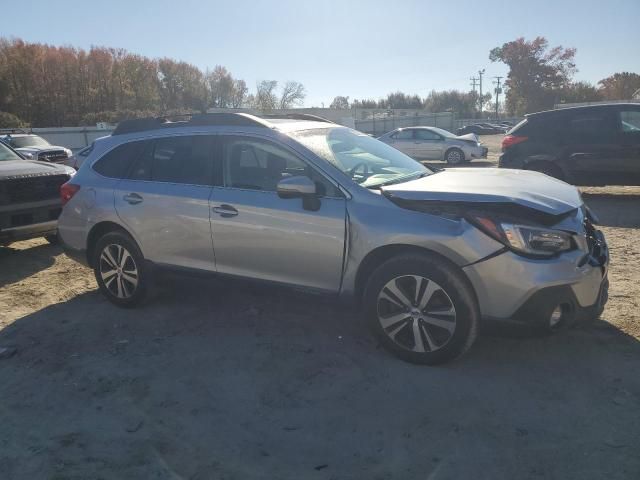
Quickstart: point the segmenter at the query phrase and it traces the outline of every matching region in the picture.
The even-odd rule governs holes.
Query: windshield
[[[351,177],[356,183],[369,188],[375,188],[384,184],[396,183],[432,173],[429,169],[394,148],[367,135],[347,128],[328,128],[326,129],[317,129],[294,132],[291,135],[316,154],[332,164]]]
[[[15,148],[20,148],[33,146],[38,147],[49,147],[50,145],[47,141],[42,138],[38,136],[32,135],[34,136],[15,137],[11,137],[11,145]]]
[[[21,157],[0,141],[0,161],[15,160],[21,160]]]

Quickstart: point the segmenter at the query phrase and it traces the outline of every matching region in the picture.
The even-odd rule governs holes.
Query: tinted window
[[[205,185],[211,185],[213,178],[213,138],[209,136],[178,136],[162,138],[150,143],[135,164],[129,176],[132,179],[184,184]]]
[[[632,110],[624,111],[624,109],[621,113],[621,123],[623,133],[629,133],[640,134],[640,110]]]
[[[586,144],[603,143],[611,141],[615,131],[614,126],[610,112],[604,111],[595,111],[591,112],[579,113],[571,116],[568,121],[569,134],[572,140],[577,143]]]
[[[422,130],[416,130],[415,133],[415,138],[421,140],[440,140],[440,136],[435,133],[430,131],[431,130],[424,130],[420,129]]]
[[[271,142],[258,139],[242,137],[227,137],[223,143],[223,161],[224,183],[225,187],[276,192],[278,181],[291,176],[307,176],[316,182],[318,193],[322,196],[336,197],[341,196],[340,192],[333,184],[298,157],[286,149]]]
[[[126,174],[130,166],[142,153],[146,142],[138,141],[121,145],[112,150],[102,157],[93,165],[93,169],[98,173],[104,176],[112,178],[123,178]]]
[[[413,139],[413,131],[411,130],[402,130],[391,136],[396,140],[409,140]]]
[[[2,142],[0,140],[0,161],[11,160],[21,160],[20,156],[14,152]]]

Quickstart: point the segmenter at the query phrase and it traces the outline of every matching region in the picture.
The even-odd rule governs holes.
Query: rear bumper
[[[77,249],[64,242],[64,237],[59,236],[61,246],[65,254],[66,255],[73,260],[83,265],[88,267],[90,266],[88,261],[86,249]]]
[[[16,241],[24,240],[41,237],[47,235],[56,233],[57,229],[57,219],[49,221],[26,225],[8,228],[0,230],[0,245],[7,245]]]

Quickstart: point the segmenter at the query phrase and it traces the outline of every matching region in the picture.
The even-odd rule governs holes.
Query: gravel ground
[[[67,259],[58,248],[38,239],[0,249],[0,345],[18,347],[14,356],[0,359],[0,479],[156,478],[161,479],[369,479],[541,478],[574,479],[640,479],[640,305],[640,189],[588,189],[584,197],[600,216],[612,251],[610,302],[599,322],[550,337],[523,337],[513,332],[486,332],[463,359],[440,368],[418,367],[395,360],[378,347],[355,312],[334,305],[332,300],[279,289],[210,280],[163,279],[152,302],[138,310],[120,310],[106,302],[97,292],[91,272]]]

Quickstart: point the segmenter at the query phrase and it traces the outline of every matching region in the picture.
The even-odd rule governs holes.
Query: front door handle
[[[232,217],[238,215],[238,210],[233,207],[233,206],[226,204],[221,204],[223,205],[216,206],[212,208],[213,211],[223,217],[227,218]]]
[[[134,205],[143,202],[143,199],[139,194],[135,193],[130,193],[126,195],[124,195],[123,199],[130,204]]]

